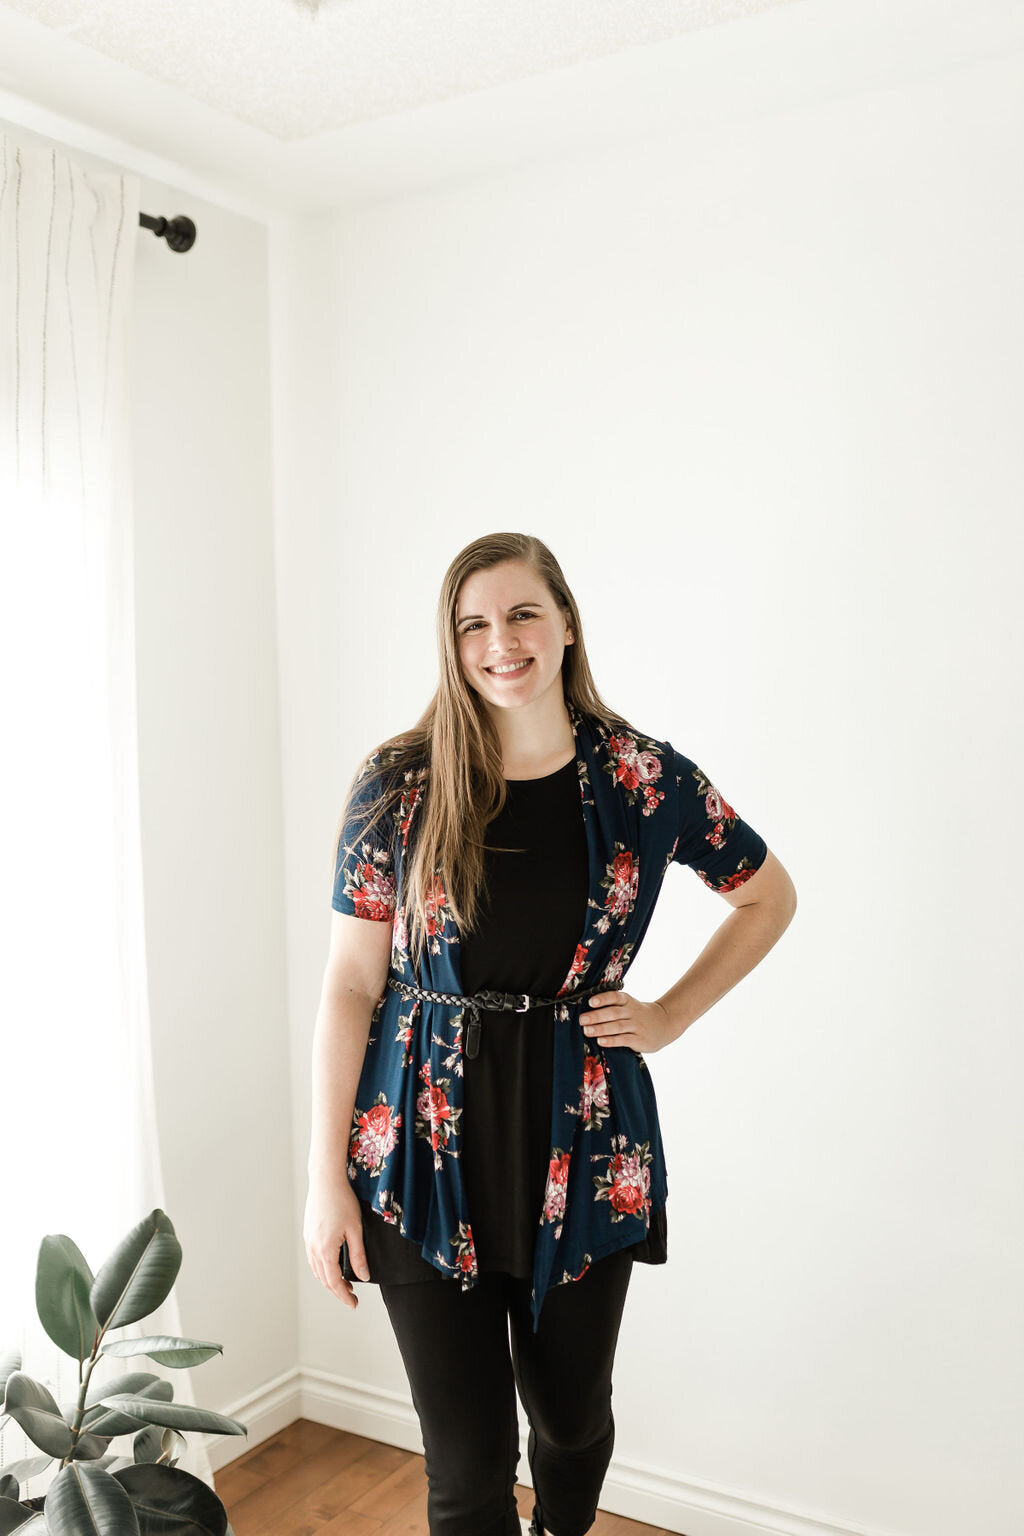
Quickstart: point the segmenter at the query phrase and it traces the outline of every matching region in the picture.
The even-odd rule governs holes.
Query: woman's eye
[[[530,619],[535,616],[533,612],[529,610],[519,610],[513,616],[517,618],[523,618]],[[470,633],[478,627],[479,621],[473,621],[465,626],[461,632],[462,634],[466,634]]]

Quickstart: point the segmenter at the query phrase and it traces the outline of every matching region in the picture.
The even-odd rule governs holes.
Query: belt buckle
[[[529,995],[524,993],[525,994],[514,994],[523,997],[525,1006],[514,1009],[518,1014],[529,1010],[531,1006],[531,1000]]]

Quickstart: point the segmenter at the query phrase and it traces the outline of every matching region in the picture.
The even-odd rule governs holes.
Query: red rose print
[[[571,1152],[564,1152],[556,1147],[555,1154],[550,1160],[548,1178],[544,1199],[541,1222],[561,1222],[564,1215]]]
[[[656,782],[662,775],[662,762],[658,752],[649,748],[640,749],[636,739],[627,733],[609,735],[608,743],[609,761],[604,765],[617,785],[625,791],[628,803],[634,804],[637,790],[641,791],[643,799],[643,815],[650,815],[664,796],[664,791],[656,788]]]
[[[346,879],[345,892],[352,899],[356,916],[375,921],[388,920],[393,916],[396,904],[396,889],[394,875],[372,859],[364,859],[356,864]],[[365,852],[369,845],[364,845]]]
[[[628,1215],[645,1218],[650,1202],[650,1166],[652,1158],[648,1141],[628,1147],[626,1135],[612,1137],[613,1154],[608,1160],[607,1174],[594,1176],[595,1200],[608,1200],[612,1210],[611,1220],[618,1223]]]
[[[588,1051],[584,1057],[583,1081],[581,1087],[577,1113],[586,1130],[599,1129],[610,1112],[608,1085],[603,1062],[599,1056]]]
[[[561,996],[571,989],[571,984],[586,968],[588,951],[585,945],[578,943],[568,975],[556,995]]]
[[[708,887],[719,892],[730,891],[736,889],[750,879],[756,871],[748,859],[744,858],[741,862],[739,867],[732,875],[716,880],[709,878],[706,872],[702,870],[695,871]]]
[[[379,1174],[387,1157],[397,1143],[397,1131],[402,1122],[402,1115],[396,1112],[387,1104],[385,1096],[382,1092],[375,1104],[365,1111],[354,1109],[353,1116],[354,1133],[350,1141],[349,1158],[354,1165],[363,1167],[372,1174]]]
[[[431,1067],[428,1061],[423,1063],[419,1075],[426,1086],[417,1095],[416,1104],[415,1135],[429,1141],[434,1154],[434,1167],[439,1170],[442,1166],[441,1152],[448,1149],[449,1140],[457,1133],[457,1125],[463,1110],[453,1108],[446,1093],[451,1087],[449,1078],[441,1078],[435,1083],[431,1082]]]

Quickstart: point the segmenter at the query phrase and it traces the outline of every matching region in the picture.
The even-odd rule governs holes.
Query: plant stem
[[[74,1452],[80,1436],[82,1423],[85,1412],[85,1404],[92,1372],[99,1358],[99,1346],[109,1325],[106,1324],[95,1333],[91,1354],[88,1361],[88,1368],[83,1379],[82,1368],[83,1362],[79,1360],[79,1379],[80,1389],[74,1417],[71,1425],[72,1441],[68,1454],[61,1461],[61,1469],[74,1459]]]

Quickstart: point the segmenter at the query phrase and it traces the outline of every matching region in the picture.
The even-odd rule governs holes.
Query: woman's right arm
[[[329,953],[314,1031],[312,1071],[312,1123],[308,1165],[309,1181],[303,1232],[308,1261],[317,1278],[349,1307],[359,1306],[352,1283],[342,1276],[340,1261],[341,1242],[347,1242],[353,1269],[364,1279],[368,1279],[359,1202],[347,1175],[348,1153],[355,1100],[374,1008],[384,989],[391,955],[392,922],[368,920],[333,910]]]

